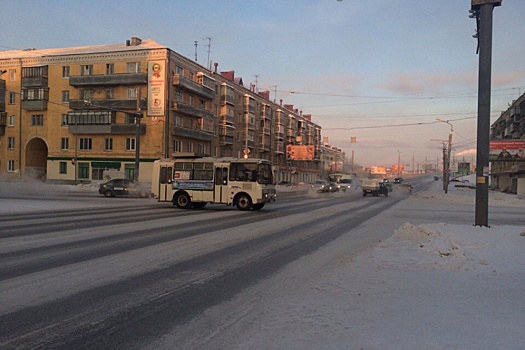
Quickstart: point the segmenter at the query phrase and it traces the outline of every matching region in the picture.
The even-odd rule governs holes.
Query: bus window
[[[227,185],[228,183],[228,168],[224,167],[224,168],[217,167],[215,173],[215,185]]]

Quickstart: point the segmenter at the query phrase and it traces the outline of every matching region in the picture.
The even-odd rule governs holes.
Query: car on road
[[[329,182],[328,185],[326,192],[335,192],[339,191],[339,189],[338,185],[334,182]]]
[[[346,192],[346,190],[351,188],[352,180],[353,179],[341,179],[338,184],[338,188],[344,192]]]
[[[127,179],[113,179],[100,185],[98,192],[106,197],[125,196],[134,196],[143,197],[143,198],[148,196],[148,191],[137,184],[131,180]]]
[[[399,184],[403,182],[403,178],[399,177],[395,178],[394,178],[393,182],[395,183],[393,184]]]
[[[310,187],[318,192],[326,192],[328,191],[328,187],[329,185],[327,181],[323,180],[316,180]]]

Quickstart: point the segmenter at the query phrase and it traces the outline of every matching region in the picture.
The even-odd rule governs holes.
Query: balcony
[[[213,133],[207,132],[201,129],[195,129],[179,126],[175,126],[171,127],[171,134],[174,136],[184,137],[201,140],[204,141],[212,141],[214,137]]]
[[[208,86],[201,85],[197,83],[178,74],[173,74],[173,85],[178,88],[185,90],[189,92],[194,93],[209,100],[215,99],[215,91],[207,87]]]
[[[86,105],[84,100],[70,100],[69,105],[70,109],[76,110],[85,109],[90,109],[97,110],[95,109],[124,110],[128,110],[135,111],[137,108],[137,100],[133,100],[127,99],[123,100],[113,99],[105,99],[103,100],[90,100],[91,105],[89,106]],[[147,110],[147,99],[141,99],[139,105],[142,110]]]
[[[284,142],[282,141],[277,141],[275,144],[275,148],[274,150],[275,154],[284,154],[285,150]]]
[[[193,117],[200,118],[204,118],[213,119],[215,115],[211,112],[185,104],[184,104],[180,102],[174,102],[173,106],[173,110],[179,113]]]
[[[5,135],[5,130],[7,123],[7,112],[0,112],[0,135]]]
[[[235,128],[232,126],[227,126],[223,125],[219,127],[219,144],[222,146],[228,145],[232,145],[234,142],[234,138]]]
[[[235,99],[233,95],[221,94],[220,101],[221,101],[221,105],[229,104],[231,105],[235,105]]]
[[[96,75],[74,76],[70,76],[69,81],[69,85],[77,87],[102,86],[130,85],[138,85],[147,84],[147,73],[126,73],[124,74]]]
[[[47,110],[47,108],[48,100],[26,100],[22,101],[22,109],[30,111],[36,111]]]
[[[117,135],[136,135],[137,124],[110,124],[108,125],[69,125],[69,133],[74,134],[94,134]],[[142,136],[146,133],[146,124],[140,124],[139,131]]]

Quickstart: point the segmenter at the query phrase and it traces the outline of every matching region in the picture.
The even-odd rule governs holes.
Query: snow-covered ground
[[[491,228],[474,226],[475,190],[451,187],[448,194],[443,194],[441,181],[436,181],[427,189],[412,196],[351,233],[365,235],[372,230],[392,230],[390,238],[377,242],[357,255],[349,256],[345,251],[350,243],[343,237],[311,255],[289,265],[276,276],[231,301],[208,312],[184,330],[178,330],[148,348],[171,348],[184,332],[190,335],[196,324],[213,324],[228,318],[232,321],[221,329],[188,341],[195,348],[242,349],[525,349],[525,202],[512,195],[490,192],[489,207],[490,217],[494,222],[510,208],[518,225],[489,224]]]

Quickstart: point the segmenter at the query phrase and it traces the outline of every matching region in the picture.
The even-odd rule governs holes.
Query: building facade
[[[490,153],[489,157],[491,172],[491,185],[494,189],[512,193],[518,193],[518,184],[521,183],[525,187],[525,93],[516,99],[506,111],[502,112],[499,118],[491,125],[490,146]],[[525,188],[520,190],[525,194]]]
[[[311,182],[319,177],[321,160],[321,127],[311,121],[311,116],[296,110],[292,106],[270,101],[268,92],[258,92],[252,85],[247,89],[233,71],[219,72],[217,63],[212,71],[156,42],[134,37],[122,44],[37,50],[17,50],[0,52],[0,135],[0,176],[4,178],[41,178],[49,182],[72,183],[83,181],[104,180],[104,173],[117,170],[127,178],[150,182],[152,162],[156,159],[188,152],[214,156],[249,157],[269,159],[275,164],[276,181]],[[291,158],[286,152],[289,145],[311,149],[308,157]]]

